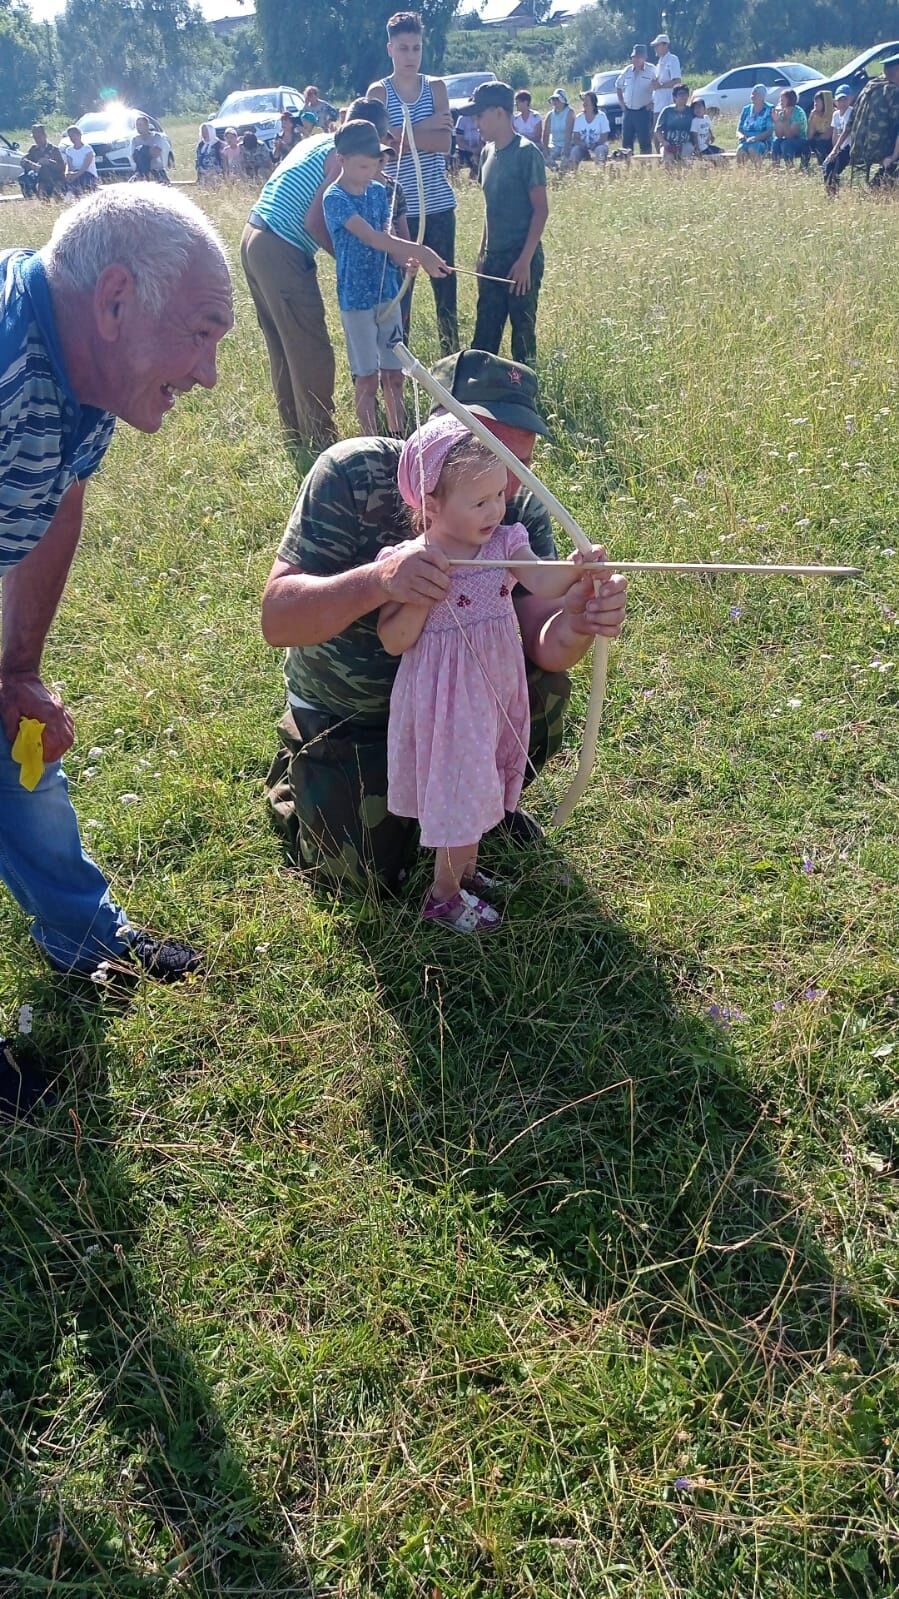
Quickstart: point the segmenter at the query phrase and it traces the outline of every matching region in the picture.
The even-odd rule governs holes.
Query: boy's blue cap
[[[851,98],[853,91],[850,85],[844,84],[838,87],[834,93],[834,100],[844,97]]]

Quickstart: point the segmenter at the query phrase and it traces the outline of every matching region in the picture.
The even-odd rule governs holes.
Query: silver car
[[[75,124],[81,132],[85,143],[94,149],[98,177],[105,182],[131,178],[136,170],[131,151],[132,141],[135,136],[137,117],[146,116],[155,142],[161,145],[167,171],[176,164],[171,144],[157,119],[148,114],[114,101],[99,111],[85,114]],[[64,136],[59,142],[59,147],[64,150],[70,141]]]
[[[694,97],[704,99],[707,112],[737,117],[749,100],[751,91],[759,83],[766,87],[768,104],[776,104],[783,89],[792,87],[799,91],[806,86],[824,80],[824,74],[801,63],[782,62],[778,63],[756,63],[731,70],[714,79],[703,88],[694,90]]]
[[[270,148],[281,131],[281,117],[284,112],[297,116],[304,106],[304,94],[291,86],[281,85],[276,87],[253,90],[240,90],[229,95],[211,121],[218,138],[222,138],[227,127],[234,127],[239,134],[254,130],[258,139]]]
[[[0,134],[0,186],[18,183],[23,171],[22,161],[18,144]]]

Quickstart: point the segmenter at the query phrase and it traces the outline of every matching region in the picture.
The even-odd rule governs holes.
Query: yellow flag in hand
[[[45,766],[42,739],[46,724],[34,718],[22,717],[20,721],[16,738],[12,748],[12,758],[20,764],[20,783],[27,791],[34,791],[43,774]]]

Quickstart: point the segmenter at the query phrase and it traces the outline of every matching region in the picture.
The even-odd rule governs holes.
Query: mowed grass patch
[[[136,921],[196,938],[209,953],[209,975],[185,990],[142,989],[123,1007],[47,976],[8,897],[3,900],[0,1005],[9,1031],[22,1001],[34,1004],[34,1042],[61,1067],[57,1104],[0,1140],[4,1182],[0,1316],[0,1592],[18,1596],[325,1595],[742,1599],[881,1599],[899,1585],[895,1494],[897,1212],[896,725],[898,212],[784,174],[599,175],[554,186],[539,330],[542,390],[554,431],[536,466],[590,532],[622,557],[829,560],[864,566],[856,584],[636,578],[627,630],[616,651],[591,797],[542,851],[493,857],[516,884],[505,932],[483,947],[441,937],[416,920],[425,866],[403,902],[323,898],[287,869],[260,799],[282,695],[279,659],[260,640],[257,602],[298,482],[279,440],[263,347],[238,267],[236,333],[222,347],[219,388],[184,399],[155,439],[121,430],[89,498],[84,544],[47,651],[47,679],[65,684],[80,736],[67,765],[85,835]],[[589,675],[577,671],[568,748],[528,800],[546,821],[574,763]],[[26,203],[0,209],[0,242],[40,244],[53,213]],[[246,194],[202,196],[236,256]],[[412,345],[425,358],[437,355],[430,290],[417,285]],[[481,197],[461,188],[459,263],[474,264]],[[340,353],[339,421],[353,433],[350,379]],[[473,327],[473,284],[460,279],[462,329]],[[331,267],[320,272],[339,351]]]

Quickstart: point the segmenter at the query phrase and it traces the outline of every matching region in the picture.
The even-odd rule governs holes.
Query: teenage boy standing
[[[486,146],[480,159],[479,180],[485,196],[485,222],[476,270],[489,275],[479,281],[476,325],[472,347],[498,355],[507,318],[510,322],[512,360],[533,367],[536,357],[536,314],[544,261],[541,239],[549,215],[544,155],[533,142],[515,132],[512,122],[514,102],[512,87],[500,82],[480,85],[473,98],[473,111]]]
[[[393,64],[393,74],[370,85],[366,96],[385,103],[396,151],[407,148],[403,137],[404,105],[408,108],[422,171],[426,217],[423,241],[451,267],[455,260],[455,195],[446,177],[446,160],[451,150],[453,124],[444,80],[421,74],[423,30],[420,16],[414,12],[398,12],[387,20],[387,52]],[[444,277],[432,279],[440,345],[443,355],[455,353],[459,347],[456,277],[452,272]],[[408,224],[412,240],[418,240],[420,200],[412,155],[404,153],[401,160],[386,163],[386,174],[401,184],[409,206]],[[412,295],[411,288],[403,303],[404,339],[408,343]]]

